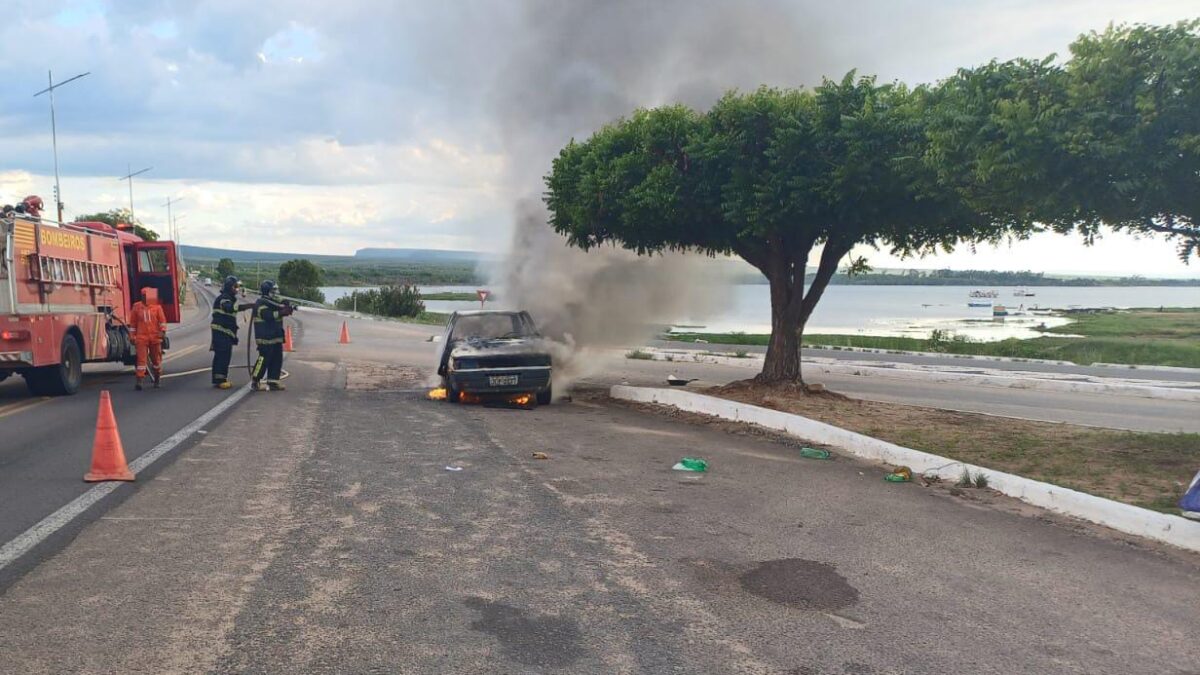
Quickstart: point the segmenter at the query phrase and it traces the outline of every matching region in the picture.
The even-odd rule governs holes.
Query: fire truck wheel
[[[66,335],[62,342],[60,364],[36,368],[25,374],[27,386],[32,394],[41,396],[70,395],[77,392],[82,382],[82,353],[78,342],[74,336]]]

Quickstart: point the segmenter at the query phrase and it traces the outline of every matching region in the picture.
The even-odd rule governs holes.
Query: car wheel
[[[446,401],[450,403],[457,403],[459,400],[459,391],[453,388],[448,377],[444,381],[444,387],[447,393]]]
[[[552,400],[552,389],[548,387],[545,391],[537,393],[536,398],[538,405],[550,405]]]

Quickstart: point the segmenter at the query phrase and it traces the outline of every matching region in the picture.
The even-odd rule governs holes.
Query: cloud
[[[801,86],[854,68],[892,78],[926,82],[991,58],[1061,52],[1079,32],[1103,28],[1110,20],[1168,22],[1195,14],[1194,1],[1035,0],[867,0],[854,4],[807,1],[776,3],[693,0],[691,9],[672,18],[669,3],[597,3],[585,13],[569,3],[533,2],[530,14],[503,0],[449,2],[371,0],[7,0],[0,30],[0,137],[5,140],[0,172],[27,172],[30,182],[0,182],[0,200],[10,199],[18,184],[48,196],[52,172],[47,98],[31,96],[45,86],[48,65],[59,80],[88,70],[92,74],[61,89],[56,97],[64,194],[69,207],[108,203],[122,194],[115,180],[127,163],[156,167],[142,184],[166,196],[168,188],[202,190],[215,206],[204,215],[195,201],[190,222],[232,223],[288,235],[296,244],[354,249],[353,237],[413,246],[499,247],[511,225],[511,185],[502,176],[516,177],[520,193],[536,193],[558,143],[592,131],[622,109],[677,100],[703,106],[713,90],[760,83]],[[555,61],[547,47],[573,46],[578,54],[607,47],[613,41],[630,46],[630,56],[620,70],[604,73]],[[765,26],[758,34],[728,43],[761,44],[762,54],[788,54],[747,72],[716,48],[723,31],[741,26]],[[564,100],[556,115],[522,115],[522,105],[546,100],[545,90],[576,91],[582,81],[597,85],[605,100]],[[565,17],[565,29],[548,44],[527,42],[528,26]],[[698,36],[690,49],[663,51],[651,48],[662,29]],[[520,124],[553,123],[553,134],[521,133]],[[764,13],[755,21],[727,21],[739,13]],[[212,242],[233,235],[213,225]],[[332,233],[324,218],[336,212]],[[702,81],[684,75],[704,72]]]

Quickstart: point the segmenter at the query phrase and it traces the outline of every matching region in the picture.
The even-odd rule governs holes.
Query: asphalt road
[[[1159,380],[1166,382],[1200,382],[1200,369],[1168,370],[1149,368],[1128,368],[1124,367],[1065,365],[1024,361],[1002,361],[967,358],[949,354],[932,356],[913,354],[898,354],[803,348],[802,357],[807,359],[814,358],[869,362],[899,363],[932,366],[976,367],[1006,371],[1032,371],[1096,377],[1132,377]],[[664,349],[679,349],[697,351],[732,351],[743,350],[753,353],[766,353],[766,347],[752,345],[742,346],[655,340],[647,345]]]
[[[122,486],[129,495],[0,594],[0,652],[13,672],[281,673],[386,672],[425,673],[666,673],[1194,673],[1200,654],[1200,558],[1070,523],[984,493],[954,496],[944,489],[885,483],[881,468],[839,457],[830,463],[802,460],[793,445],[716,424],[698,424],[579,391],[574,401],[531,411],[438,403],[424,400],[433,348],[419,327],[351,321],[352,345],[335,344],[339,317],[303,312],[287,392],[255,394],[140,487]],[[705,476],[673,472],[669,466],[683,455],[703,455],[713,467]]]
[[[134,391],[132,369],[118,364],[89,364],[85,366],[84,387],[75,396],[32,398],[26,389],[22,378],[15,375],[0,385],[0,515],[0,543],[7,542],[88,489],[81,476],[89,469],[100,391],[109,390],[127,458],[130,462],[217,404],[229,393],[212,389],[208,372],[182,373],[208,368],[211,363],[209,317],[210,294],[202,290],[191,294],[192,302],[182,322],[169,328],[173,348],[165,354],[164,367],[167,375],[161,390]]]

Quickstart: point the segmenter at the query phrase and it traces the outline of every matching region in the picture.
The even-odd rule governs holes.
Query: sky
[[[515,198],[538,193],[555,149],[574,136],[585,136],[623,106],[682,102],[703,107],[714,89],[810,85],[853,69],[911,83],[936,81],[962,67],[997,59],[1063,53],[1076,35],[1117,22],[1168,23],[1200,14],[1194,1],[870,0],[840,3],[775,0],[691,0],[677,17],[652,0],[613,3],[602,25],[563,13],[583,0],[400,2],[393,0],[111,0],[6,0],[0,31],[0,202],[38,193],[51,205],[54,170],[47,96],[32,96],[46,86],[48,69],[57,81],[91,72],[56,91],[59,165],[67,217],[129,205],[126,169],[153,168],[133,181],[135,211],[150,227],[163,230],[171,197],[185,244],[303,253],[350,254],[363,246],[461,249],[503,253],[512,238]],[[938,267],[1200,277],[1200,265],[1184,266],[1166,241],[1107,234],[1093,247],[1060,235],[918,259],[897,260],[883,252],[862,250],[875,267]],[[584,101],[549,112],[521,118],[522,102],[548,100],[545,90],[582,80],[604,84],[588,90],[609,95],[603,106]],[[692,50],[657,53],[643,47],[667,30],[697,44]],[[651,56],[619,62],[558,56],[628,46],[630,53]],[[752,57],[706,47],[723,41],[732,46],[756,45]],[[548,44],[566,52],[529,52]],[[691,82],[702,70],[703,86]]]

